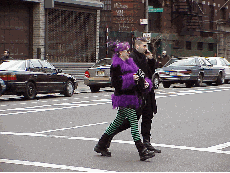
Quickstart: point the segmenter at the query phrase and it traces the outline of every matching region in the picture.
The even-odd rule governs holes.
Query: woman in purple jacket
[[[138,127],[138,122],[136,113],[136,109],[140,107],[142,100],[141,96],[143,92],[149,92],[152,87],[152,83],[150,79],[144,77],[144,73],[140,71],[134,62],[132,58],[129,58],[129,50],[130,46],[128,42],[123,43],[114,43],[114,49],[113,62],[110,69],[111,81],[112,85],[115,89],[114,94],[110,97],[112,97],[112,102],[113,108],[118,108],[117,116],[113,122],[109,126],[104,133],[97,144],[94,149],[97,153],[101,153],[103,157],[104,156],[111,157],[111,152],[109,152],[106,146],[109,140],[111,134],[121,125],[125,118],[129,120],[131,127],[131,133],[137,149],[139,153],[140,159],[142,161],[151,158],[155,156],[154,152],[148,150],[143,144],[140,138]]]

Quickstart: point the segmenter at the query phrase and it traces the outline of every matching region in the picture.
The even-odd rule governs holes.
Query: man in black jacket
[[[143,142],[147,149],[151,151],[153,151],[157,153],[161,153],[161,150],[155,148],[151,145],[150,140],[151,132],[150,134],[153,115],[157,113],[157,107],[156,103],[154,90],[152,88],[152,91],[145,95],[143,103],[141,109],[137,110],[137,117],[139,120],[142,114],[141,133],[143,138]],[[131,51],[130,57],[132,57],[137,66],[144,72],[146,77],[147,77],[152,80],[152,75],[154,74],[155,70],[155,63],[156,63],[155,59],[151,56],[147,56],[145,55],[149,52],[148,49],[147,42],[145,38],[139,38],[135,43],[135,47],[132,52]],[[113,137],[120,132],[129,128],[130,128],[130,125],[128,119],[125,119],[123,123],[114,133],[111,137],[110,141],[112,140]],[[107,146],[108,147],[110,146],[110,142],[109,142]]]
[[[4,53],[0,60],[2,62],[5,60],[9,60],[13,58],[10,57],[10,53],[9,50],[4,50]]]

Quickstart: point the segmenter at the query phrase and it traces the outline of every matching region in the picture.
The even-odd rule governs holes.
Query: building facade
[[[161,55],[162,51],[166,50],[169,55],[174,56],[219,56],[230,57],[229,38],[230,5],[228,0],[140,0],[136,1],[132,0],[100,0],[104,3],[104,7],[101,12],[100,35],[101,42],[100,49],[105,48],[105,42],[107,41],[104,36],[108,27],[109,33],[110,36],[110,32],[126,33],[131,33],[132,38],[143,36],[143,33],[149,33],[146,35],[151,36],[150,40],[150,49],[156,56]],[[114,39],[113,37],[108,39]]]
[[[98,57],[99,49],[99,32],[100,10],[104,5],[98,0],[92,1],[88,0],[22,0],[2,0],[0,3],[0,23],[1,21],[0,30],[0,53],[5,49],[9,49],[11,56],[15,59],[40,58],[43,59],[47,58],[52,62],[95,62]]]

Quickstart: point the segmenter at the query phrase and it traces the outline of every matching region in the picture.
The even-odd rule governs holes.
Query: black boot
[[[108,134],[104,133],[100,139],[99,141],[94,148],[94,151],[98,153],[101,153],[102,156],[111,157],[111,152],[107,150],[109,149],[106,148],[106,144],[107,144],[110,137]]]
[[[161,150],[155,148],[151,145],[150,140],[149,138],[143,138],[143,143],[146,148],[151,151],[154,151],[156,153],[161,153]]]
[[[109,148],[112,140],[115,135],[131,127],[127,118],[123,121],[123,123],[110,135],[107,145],[106,143],[106,148]]]
[[[143,144],[141,141],[142,140],[137,140],[139,141],[135,141],[135,144],[137,149],[139,153],[140,159],[141,161],[145,161],[147,159],[151,158],[155,156],[155,153],[153,151],[149,151]]]
[[[109,139],[107,145],[106,143],[106,148],[109,148],[112,140],[113,138],[116,134],[115,135],[111,135]]]

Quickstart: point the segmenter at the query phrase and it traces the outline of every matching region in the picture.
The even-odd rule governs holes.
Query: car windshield
[[[221,59],[227,64],[225,65],[230,65],[230,64],[225,58]]]
[[[26,66],[26,65],[25,61],[18,61],[15,60],[11,61],[7,61],[3,62],[0,66],[0,70],[25,70]]]
[[[178,66],[196,66],[195,58],[188,58],[186,59],[175,59],[171,61],[171,59],[166,65],[167,67]]]
[[[92,66],[94,67],[99,66],[104,66],[109,65],[110,66],[112,62],[112,60],[110,59],[104,59],[100,60],[96,63]]]
[[[213,65],[217,65],[217,60],[215,59],[208,59],[209,62]]]

